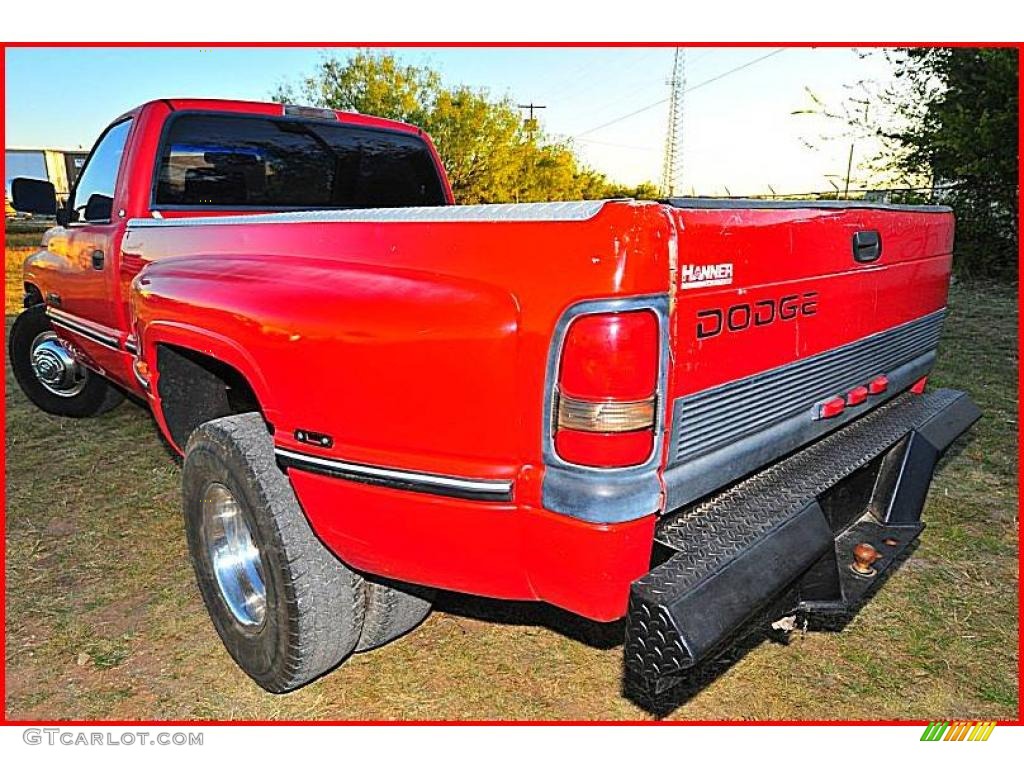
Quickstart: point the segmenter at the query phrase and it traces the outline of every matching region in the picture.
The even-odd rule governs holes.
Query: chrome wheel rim
[[[49,392],[59,397],[68,398],[78,395],[87,383],[88,371],[76,361],[53,330],[47,330],[37,335],[33,341],[30,350],[30,363],[37,381]]]
[[[207,557],[213,571],[221,597],[234,619],[245,632],[257,632],[265,623],[267,599],[261,555],[253,537],[242,507],[227,487],[220,483],[210,483],[203,496],[202,530]]]

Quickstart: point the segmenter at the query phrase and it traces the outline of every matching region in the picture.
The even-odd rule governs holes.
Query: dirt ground
[[[934,385],[970,390],[985,414],[968,439],[960,441],[940,467],[924,514],[928,524],[915,555],[840,632],[795,633],[786,644],[757,632],[661,701],[641,707],[622,692],[621,625],[597,625],[544,606],[446,595],[421,628],[379,651],[355,656],[338,669],[295,693],[279,696],[264,693],[233,665],[207,618],[187,559],[179,505],[179,472],[144,408],[130,402],[99,418],[79,421],[46,416],[29,405],[6,370],[6,715],[14,719],[652,719],[1011,719],[1017,717],[1017,544],[1017,309],[1015,286],[955,286]],[[20,305],[18,264],[25,252],[7,251],[7,315]]]

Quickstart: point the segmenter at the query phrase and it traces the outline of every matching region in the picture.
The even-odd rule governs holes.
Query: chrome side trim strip
[[[308,210],[234,215],[212,218],[200,216],[190,216],[158,219],[152,218],[134,218],[127,223],[130,229],[161,227],[182,227],[212,225],[312,223],[377,222],[484,222],[586,221],[596,216],[608,200],[507,204],[426,206],[398,208]]]
[[[296,452],[285,448],[275,447],[278,463],[284,467],[297,469],[339,478],[405,490],[483,501],[510,501],[512,497],[513,482],[509,480],[488,480],[457,477],[386,468],[372,465],[353,463]]]
[[[121,346],[117,337],[103,333],[83,323],[74,316],[60,310],[47,306],[46,313],[53,323],[65,329],[80,335],[98,343],[116,350],[120,350]]]

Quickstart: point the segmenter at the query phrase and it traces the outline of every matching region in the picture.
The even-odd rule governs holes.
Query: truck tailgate
[[[679,243],[672,330],[673,362],[669,384],[669,431],[665,459],[669,509],[685,504],[790,452],[905,390],[930,370],[941,331],[952,255],[953,217],[948,208],[826,203],[767,203],[760,201],[675,200],[671,202]],[[883,376],[888,380],[887,388],[829,418],[820,418],[820,405]]]

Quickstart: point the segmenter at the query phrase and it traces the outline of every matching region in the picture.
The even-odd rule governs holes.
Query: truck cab
[[[30,300],[47,303],[57,320],[79,327],[79,352],[91,367],[135,395],[145,396],[131,363],[133,345],[126,297],[141,262],[121,250],[129,219],[212,216],[324,207],[375,207],[414,204],[444,205],[454,201],[434,146],[420,130],[392,121],[342,112],[234,101],[181,99],[152,101],[118,117],[98,137],[70,191],[61,196],[54,182],[22,177],[14,180],[23,211],[56,216],[58,225],[45,233],[44,250],[25,262],[25,287]],[[313,188],[303,176],[303,166],[320,162],[328,141],[317,133],[329,127],[347,151],[332,162],[353,164],[363,178],[348,188]],[[413,173],[405,184],[406,164],[415,164]]]

